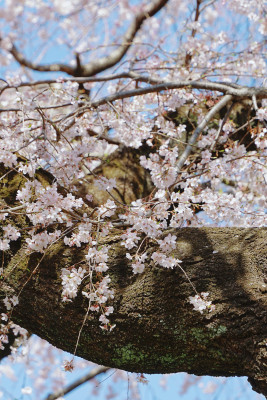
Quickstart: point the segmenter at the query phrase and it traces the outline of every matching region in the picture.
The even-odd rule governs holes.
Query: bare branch
[[[0,209],[0,213],[11,213],[18,210],[26,208],[26,205],[22,205],[20,206],[15,207],[4,209]]]
[[[16,89],[22,87],[28,87],[41,86],[61,83],[68,82],[87,83],[94,82],[103,82],[124,78],[130,78],[129,73],[124,72],[124,73],[115,74],[97,77],[84,77],[60,78],[60,80],[56,79],[48,79],[40,80],[29,82],[23,82],[18,85],[10,85],[6,84],[0,91],[0,94],[7,89]]]
[[[214,140],[211,146],[210,147],[210,151],[213,151],[216,145],[218,139],[222,130],[222,129],[226,122],[234,106],[234,102],[232,102],[232,103],[228,109],[223,119],[220,124],[219,128],[217,132]]]
[[[197,140],[200,134],[205,128],[210,121],[215,115],[218,112],[232,100],[233,96],[228,94],[220,99],[220,101],[210,110],[196,129],[190,139],[188,144],[185,149],[178,161],[176,165],[178,172],[180,172],[180,171],[191,152],[193,147]]]
[[[267,98],[267,89],[260,87],[249,87],[241,86],[237,89],[227,85],[214,82],[204,81],[203,82],[197,81],[176,81],[172,82],[165,82],[149,86],[142,88],[119,92],[102,98],[87,105],[83,107],[88,110],[88,106],[94,108],[106,103],[121,99],[133,97],[151,93],[159,92],[172,89],[177,89],[186,87],[191,89],[214,90],[229,95],[236,97],[243,98],[250,98],[254,94],[259,98]]]
[[[69,65],[58,63],[44,65],[36,64],[26,59],[23,54],[22,55],[14,44],[13,44],[11,49],[9,50],[17,62],[21,65],[33,70],[44,72],[50,72],[61,71],[73,76],[89,77],[101,72],[117,64],[123,57],[131,46],[137,33],[140,29],[144,21],[153,16],[167,4],[168,0],[157,0],[145,6],[141,12],[135,16],[133,21],[122,39],[122,42],[116,50],[112,51],[109,55],[89,63],[83,66],[80,61],[79,55],[75,53],[77,65],[74,68]]]
[[[16,112],[23,111],[21,109],[17,108],[11,108],[7,109],[0,109],[0,113],[5,112]]]
[[[120,92],[101,99],[92,103],[93,107],[102,104],[120,99],[142,95],[155,92],[158,92],[171,89],[177,89],[186,87],[190,89],[208,90],[217,91],[226,94],[230,94],[237,97],[246,98],[252,97],[254,94],[258,99],[267,98],[267,89],[262,87],[251,87],[225,82],[213,82],[208,80],[166,81],[153,78],[147,75],[140,75],[131,71],[117,74],[108,75],[100,77],[92,77],[68,78],[60,79],[60,82],[75,82],[79,83],[102,82],[119,79],[128,78],[137,81],[147,83],[154,86],[150,86],[129,91]],[[22,87],[28,87],[41,85],[58,83],[58,80],[45,80],[41,81],[22,83],[16,86],[5,86],[2,90],[2,92],[7,89],[12,89]],[[64,105],[60,105],[60,107],[70,105],[65,103]],[[6,111],[4,108],[2,111]]]
[[[211,0],[211,1],[207,3],[200,9],[200,13],[201,13],[205,10],[204,9],[210,6],[216,2],[216,0]]]
[[[88,374],[77,380],[73,383],[60,390],[59,391],[49,395],[47,397],[45,400],[55,400],[69,393],[76,388],[84,383],[89,381],[90,380],[103,373],[107,372],[111,368],[101,366],[93,369]]]
[[[133,40],[140,29],[144,21],[149,18],[155,15],[159,11],[167,4],[168,0],[157,0],[148,5],[144,7],[143,11],[136,15],[131,25],[127,31],[125,35],[119,48],[115,50],[109,55],[100,59],[90,63],[82,67],[82,71],[80,76],[91,76],[103,71],[117,64],[121,60],[128,50],[132,44]]]
[[[59,63],[48,64],[44,65],[36,64],[26,59],[22,53],[20,53],[16,46],[15,47],[14,43],[9,51],[15,59],[20,65],[28,68],[32,70],[43,72],[54,72],[59,71],[64,72],[70,75],[75,75],[75,72],[76,68],[74,68],[68,65]]]
[[[125,72],[123,73],[108,75],[100,77],[91,77],[93,78],[88,77],[84,78],[85,77],[60,78],[60,80],[56,79],[50,79],[38,80],[30,82],[23,82],[18,85],[9,85],[7,82],[6,85],[0,89],[0,96],[5,90],[12,89],[17,89],[23,87],[30,87],[39,86],[50,85],[67,82],[76,82],[80,84],[94,82],[103,82],[120,79],[125,78],[131,78],[131,77],[128,72]],[[2,110],[5,111],[7,110]]]

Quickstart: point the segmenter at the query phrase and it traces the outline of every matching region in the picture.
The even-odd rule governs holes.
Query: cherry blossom
[[[173,254],[179,247],[174,229],[204,225],[258,227],[266,225],[266,167],[267,129],[266,60],[264,56],[265,35],[267,30],[265,0],[220,0],[203,4],[196,2],[194,13],[187,1],[170,0],[165,2],[119,1],[105,2],[93,0],[87,3],[82,0],[22,1],[9,0],[1,7],[0,42],[1,83],[0,88],[0,162],[3,167],[2,183],[15,174],[22,180],[15,194],[15,205],[11,207],[9,198],[0,202],[0,250],[7,253],[14,243],[25,239],[27,254],[38,253],[45,255],[57,243],[84,251],[84,259],[77,264],[61,268],[62,302],[74,301],[82,285],[81,295],[88,304],[88,312],[97,313],[101,328],[109,331],[116,328],[112,321],[114,291],[109,274],[109,235],[116,234],[134,276],[143,273],[149,264],[184,272],[181,267],[182,261]],[[146,181],[151,193],[126,200],[123,178],[107,174],[110,160],[119,159],[127,150],[136,158],[137,172],[149,176]],[[7,325],[17,335],[27,336],[10,318],[9,314],[19,301],[18,294],[8,295],[2,300],[7,310],[2,315],[1,336],[2,347],[7,341]],[[195,311],[214,310],[207,292],[188,297]],[[27,230],[14,222],[18,214],[27,220]],[[104,200],[99,203],[94,186],[102,192]],[[31,394],[31,387],[24,387],[21,394]],[[73,369],[73,362],[65,363],[65,370]],[[62,62],[54,60],[55,47]],[[91,190],[85,193],[79,189],[90,186]],[[43,387],[42,378],[35,386]],[[1,279],[7,272],[1,268]],[[154,246],[150,254],[145,248]],[[131,174],[126,168],[125,177]],[[246,119],[242,113],[244,106]]]
[[[198,311],[202,314],[204,310],[208,309],[209,312],[212,312],[215,308],[211,301],[208,301],[207,298],[209,295],[209,293],[207,292],[203,292],[199,295],[195,295],[194,297],[190,296],[189,298],[189,302],[194,306],[194,310]]]

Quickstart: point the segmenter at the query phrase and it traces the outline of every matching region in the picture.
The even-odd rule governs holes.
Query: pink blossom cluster
[[[194,309],[194,310],[198,311],[202,314],[205,309],[206,311],[206,309],[210,312],[214,310],[215,308],[211,301],[208,301],[207,298],[209,295],[209,293],[207,292],[203,292],[199,295],[191,296],[189,298],[189,302],[193,305]]]
[[[178,149],[174,148],[172,149],[168,147],[168,140],[164,145],[160,147],[158,153],[155,154],[151,153],[147,159],[144,155],[140,157],[140,164],[145,168],[150,170],[152,180],[156,187],[160,189],[168,188],[170,186],[174,183],[177,175],[177,171],[175,167],[176,162],[178,154]]]
[[[10,242],[13,241],[17,240],[21,235],[17,228],[16,228],[10,224],[9,224],[3,227],[3,236],[1,240],[0,238],[0,250],[5,251],[9,249],[10,247]]]
[[[63,288],[62,295],[62,300],[65,301],[71,301],[71,299],[75,298],[77,295],[78,288],[81,283],[83,278],[86,273],[86,270],[79,266],[78,270],[74,268],[70,270],[66,268],[63,268],[61,274],[62,284]]]
[[[0,350],[4,350],[5,346],[9,343],[8,335],[12,332],[15,337],[15,341],[13,345],[14,353],[17,348],[25,343],[28,337],[28,333],[27,330],[12,322],[9,316],[9,312],[15,306],[18,304],[18,299],[16,295],[11,298],[5,298],[4,303],[8,311],[8,313],[1,313],[1,319],[0,328]]]

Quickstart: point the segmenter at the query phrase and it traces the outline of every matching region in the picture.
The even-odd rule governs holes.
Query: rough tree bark
[[[134,276],[125,257],[125,250],[120,244],[118,229],[104,241],[111,246],[109,254],[109,273],[115,293],[114,305],[115,311],[111,318],[116,327],[112,332],[101,331],[97,314],[90,313],[82,331],[76,355],[103,365],[132,371],[152,373],[189,372],[197,375],[248,376],[253,389],[267,396],[267,337],[266,324],[267,320],[266,241],[267,229],[217,228],[186,228],[174,231],[177,237],[177,247],[173,254],[183,261],[182,266],[199,292],[210,292],[210,298],[216,306],[215,311],[201,314],[195,311],[187,298],[195,294],[188,280],[180,269],[166,270],[150,263],[143,274]],[[73,352],[88,305],[81,294],[71,303],[61,303],[61,269],[83,260],[87,250],[67,247],[59,241],[49,249],[44,257],[37,253],[29,255],[25,252],[24,235],[21,240],[12,243],[11,250],[1,255],[6,277],[1,283],[0,295],[3,299],[7,294],[20,293],[20,304],[14,308],[12,319],[17,323],[62,349]],[[23,184],[23,177],[11,170],[1,182],[1,203],[7,207],[16,206],[15,197],[16,190]],[[123,168],[123,158],[122,153],[119,158],[122,164],[116,159],[110,161],[109,168],[114,166],[121,171],[121,188],[130,187],[127,177],[128,166]],[[131,178],[136,180],[127,196],[132,197],[137,190],[140,196],[140,182],[148,179],[140,171]],[[14,214],[13,223],[22,228],[27,226],[27,220],[24,216]],[[40,170],[38,179],[47,184],[51,183],[52,176]],[[155,245],[151,242],[146,250],[148,254],[152,252]],[[135,160],[126,155],[128,164]],[[5,311],[1,301],[0,312]],[[2,167],[1,176],[6,172]]]

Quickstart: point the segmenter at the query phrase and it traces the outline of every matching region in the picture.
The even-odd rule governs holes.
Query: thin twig
[[[176,163],[176,168],[178,172],[179,173],[181,169],[184,165],[188,157],[191,153],[192,149],[198,138],[200,134],[205,128],[210,121],[215,115],[218,112],[232,100],[233,96],[228,94],[220,99],[220,100],[207,114],[199,125],[195,130],[189,141],[189,142],[181,156],[178,160],[177,165]]]
[[[71,384],[62,389],[61,389],[54,393],[47,396],[45,400],[55,400],[69,393],[76,388],[84,383],[89,381],[93,379],[97,376],[110,370],[110,368],[101,366],[91,370],[90,372],[81,378],[77,380]]]
[[[221,132],[223,127],[225,124],[233,108],[234,104],[234,102],[232,102],[232,103],[228,109],[221,123],[220,124],[219,128],[217,132],[214,140],[211,146],[210,147],[210,151],[214,151],[213,150],[215,147]]]

